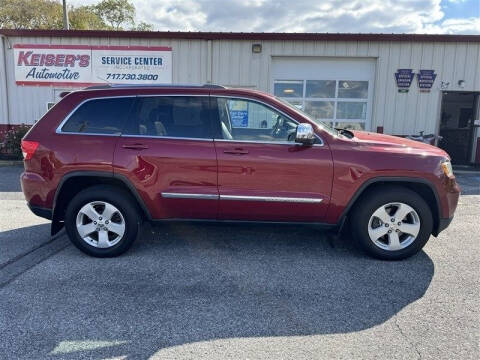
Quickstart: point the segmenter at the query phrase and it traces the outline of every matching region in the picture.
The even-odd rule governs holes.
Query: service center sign
[[[170,47],[118,46],[57,45],[38,45],[14,44],[15,77],[17,85],[31,85],[84,86],[109,83],[122,84],[156,84],[172,82],[172,51]]]

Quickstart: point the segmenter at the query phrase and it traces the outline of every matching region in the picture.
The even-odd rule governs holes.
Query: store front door
[[[469,165],[472,161],[472,153],[476,139],[474,121],[478,116],[476,113],[479,94],[474,92],[444,92],[442,95],[442,106],[440,128],[440,135],[443,139],[439,142],[439,146],[446,151],[451,156],[453,165]]]

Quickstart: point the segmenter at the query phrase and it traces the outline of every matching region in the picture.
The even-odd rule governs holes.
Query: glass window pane
[[[365,123],[361,122],[338,122],[336,125],[337,128],[342,128],[352,130],[365,130]]]
[[[306,80],[306,97],[329,98],[335,98],[335,93],[336,81],[332,80]]]
[[[205,97],[144,97],[139,99],[135,107],[135,117],[134,121],[130,121],[126,127],[124,133],[132,135],[163,136],[185,138],[211,138],[210,129],[210,123],[208,113],[208,99]]]
[[[274,95],[280,97],[295,97],[299,98],[303,97],[303,81],[275,81],[274,86]]]
[[[303,101],[299,100],[293,100],[286,98],[282,99],[284,100],[301,110],[303,109]]]
[[[338,98],[355,98],[368,99],[368,81],[353,81],[339,80]]]
[[[264,142],[281,141],[294,141],[295,133],[297,124],[293,121],[285,117],[271,108],[257,102],[240,99],[231,99],[217,98],[220,123],[223,139],[232,140],[244,140]]]
[[[70,117],[62,128],[62,132],[71,132],[97,134],[115,134],[121,132],[121,128],[126,117],[129,114],[134,98],[119,98],[90,100],[81,105]]]
[[[334,115],[334,101],[305,101],[305,111],[316,119],[333,119]]]
[[[340,102],[340,100],[337,104],[337,110],[336,119],[366,119],[367,102]]]

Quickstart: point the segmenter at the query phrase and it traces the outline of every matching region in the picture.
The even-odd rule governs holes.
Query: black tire
[[[65,215],[65,223],[66,231],[70,239],[75,246],[86,254],[96,257],[115,257],[127,251],[136,239],[139,229],[141,218],[136,203],[129,193],[120,188],[107,185],[96,185],[88,188],[79,192],[70,202],[67,207]],[[84,205],[94,201],[106,202],[116,207],[122,215],[125,226],[125,230],[120,240],[113,246],[106,248],[99,248],[91,245],[82,239],[77,229],[76,223],[77,219],[77,215]]]
[[[399,260],[407,258],[419,252],[427,242],[432,232],[433,226],[432,212],[430,208],[421,196],[413,191],[404,186],[387,186],[379,187],[369,190],[358,199],[351,214],[350,223],[353,236],[358,246],[369,255],[375,258],[386,260]],[[409,245],[402,249],[396,250],[386,250],[378,246],[371,240],[368,232],[369,222],[372,215],[375,211],[383,205],[396,202],[400,202],[408,205],[414,209],[420,220],[420,229],[414,241]]]

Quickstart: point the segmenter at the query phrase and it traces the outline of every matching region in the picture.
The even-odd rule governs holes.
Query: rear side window
[[[150,97],[139,97],[136,103],[133,115],[126,123],[123,134],[128,135],[137,135],[159,137],[200,138],[212,138],[211,133],[211,126],[209,114],[208,97],[196,96],[154,96]]]
[[[80,106],[68,119],[61,129],[62,132],[71,133],[108,134],[120,134],[124,121],[128,116],[134,100],[134,97],[123,98],[96,99],[87,101]]]

